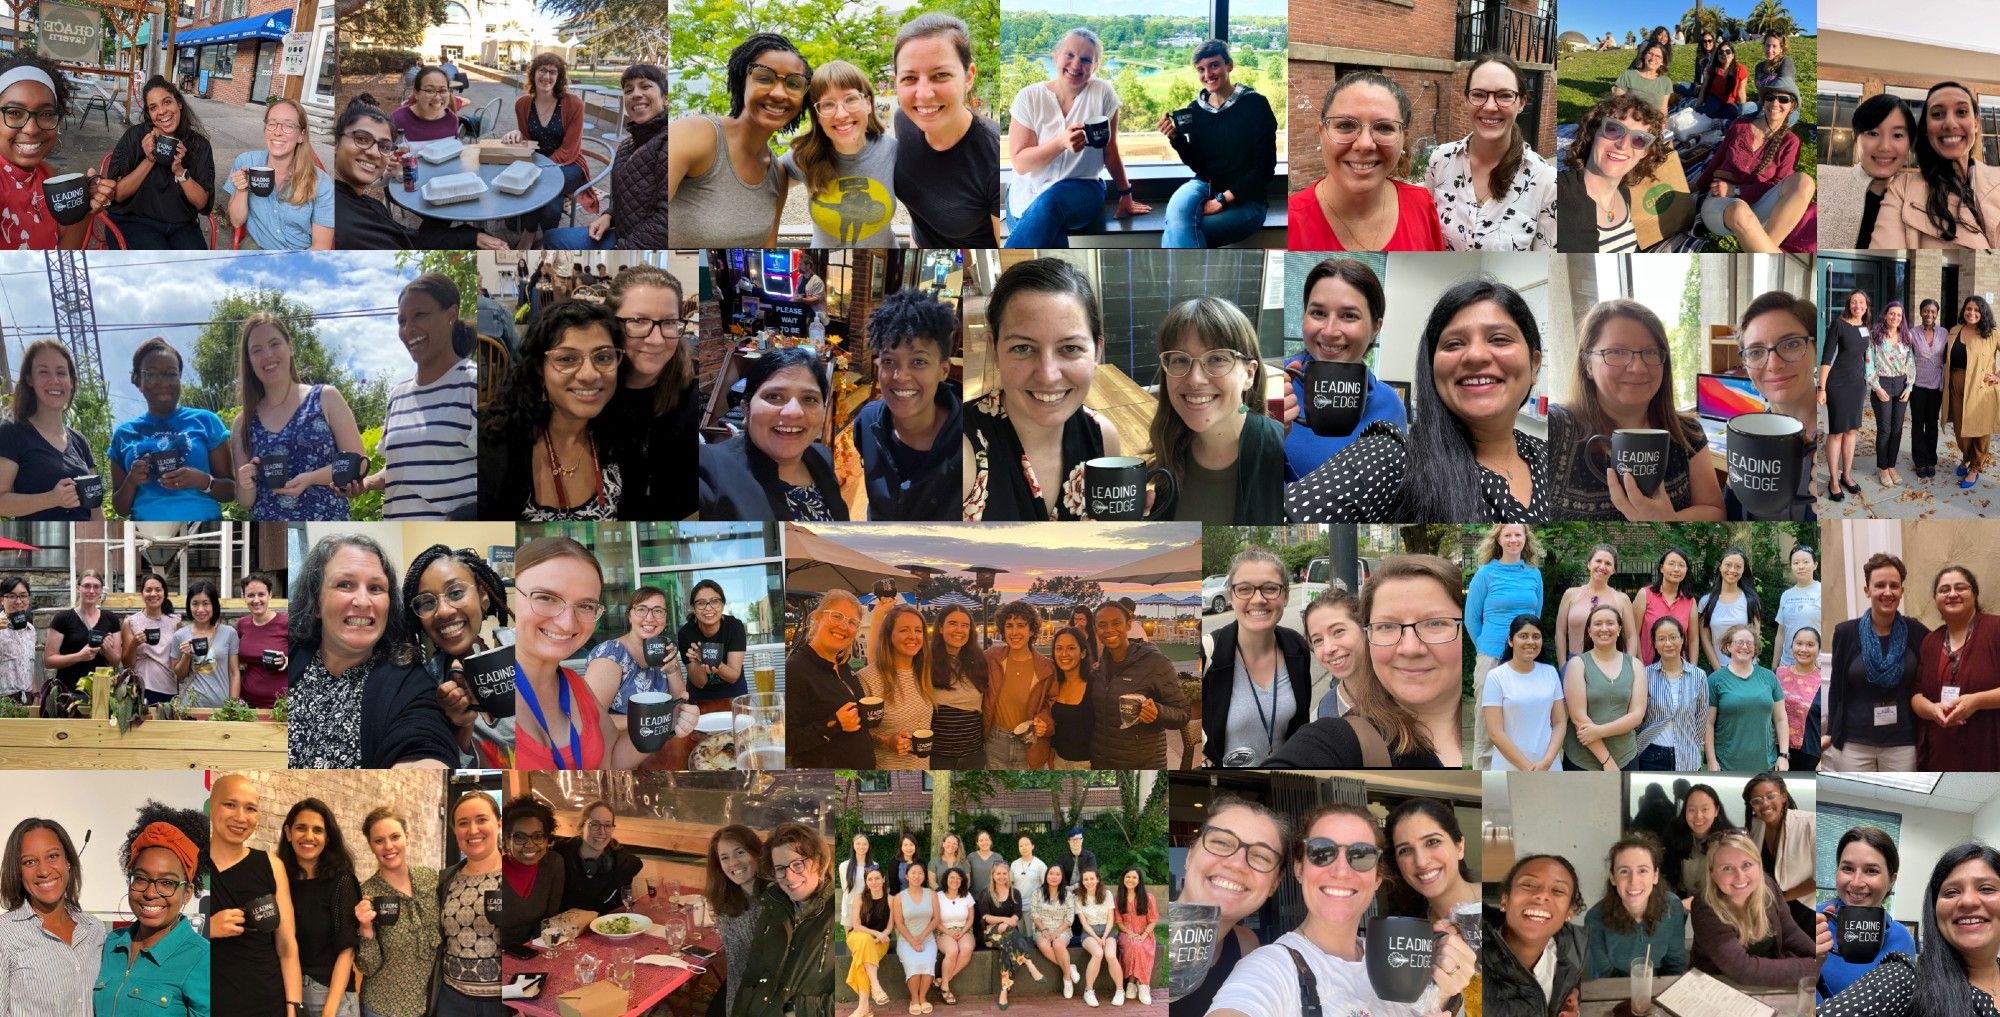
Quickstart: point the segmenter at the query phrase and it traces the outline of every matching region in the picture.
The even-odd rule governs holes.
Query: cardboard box
[[[559,999],[561,1017],[620,1017],[628,1010],[627,994],[608,979],[599,980],[562,993]]]
[[[509,145],[496,138],[487,138],[478,142],[481,164],[505,164],[526,159],[532,159],[537,150],[536,145],[530,141]]]

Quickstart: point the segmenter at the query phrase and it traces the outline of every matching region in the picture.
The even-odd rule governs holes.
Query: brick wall
[[[235,44],[232,77],[228,79],[212,78],[209,98],[213,100],[235,104],[248,104],[255,77],[259,40],[250,40]],[[262,40],[263,47],[271,53],[272,71],[269,94],[282,96],[287,78],[277,73],[278,60],[283,45],[280,40]],[[261,16],[294,9],[292,0],[249,0],[246,17]],[[294,10],[293,30],[310,30],[316,10],[309,6],[304,10]]]
[[[390,806],[406,817],[407,863],[441,869],[447,835],[442,820],[446,777],[434,771],[350,770],[259,771],[249,775],[258,785],[260,810],[258,830],[251,840],[251,847],[274,852],[282,837],[282,826],[286,813],[300,798],[315,797],[332,809],[360,879],[365,880],[376,870],[376,860],[362,837],[361,822],[377,806]]]

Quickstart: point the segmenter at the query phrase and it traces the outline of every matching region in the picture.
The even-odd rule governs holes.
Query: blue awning
[[[227,43],[250,39],[280,40],[291,31],[293,12],[287,9],[268,14],[249,17],[196,29],[177,36],[174,41],[177,48]]]

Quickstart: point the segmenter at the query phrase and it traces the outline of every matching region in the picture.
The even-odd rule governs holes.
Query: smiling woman
[[[626,332],[609,309],[591,301],[569,300],[545,309],[531,326],[513,360],[502,397],[483,417],[480,439],[479,517],[487,519],[515,518],[531,521],[616,519],[627,516],[627,506],[640,503],[647,475],[640,444],[641,435],[616,414],[605,413],[618,389],[619,366],[625,354]]]
[[[781,521],[847,521],[848,513],[830,451],[823,442],[831,390],[828,368],[810,348],[796,347],[766,351],[744,373],[745,432],[724,443],[702,446],[699,453],[699,514],[704,520]]]
[[[790,39],[774,33],[754,33],[730,52],[726,73],[731,112],[725,117],[704,114],[675,121],[668,128],[668,246],[676,249],[776,247],[778,221],[784,202],[784,173],[769,147],[773,135],[795,129],[803,115],[813,70]],[[748,152],[749,164],[737,166],[737,158]]]

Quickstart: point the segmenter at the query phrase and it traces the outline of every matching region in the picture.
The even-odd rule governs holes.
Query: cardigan
[[[1784,814],[1784,827],[1780,835],[1773,871],[1768,874],[1777,882],[1781,892],[1802,882],[1809,882],[1814,878],[1816,813],[1796,808],[1788,808]],[[1748,823],[1749,838],[1762,848],[1765,829],[1762,820],[1753,816]]]
[[[1922,640],[1918,655],[1916,692],[1941,705],[1943,687],[1949,682],[1966,696],[2000,687],[2000,615],[1981,613],[1975,615],[1966,643],[1958,651],[1959,664],[1953,677],[1945,650],[1947,630],[1942,624]],[[1924,770],[1980,772],[2000,771],[2000,712],[1982,709],[1962,723],[1946,727],[1931,722],[1917,726],[1918,766]]]
[[[1557,193],[1556,201],[1557,221],[1556,249],[1563,253],[1597,253],[1599,244],[1595,200],[1586,192],[1583,172],[1579,169],[1564,169],[1558,173],[1556,181]],[[1619,191],[1628,209],[1633,208],[1633,195],[1629,184],[1621,181]]]
[[[1804,932],[1790,913],[1780,893],[1767,874],[1765,890],[1769,897],[1766,919],[1773,936],[1757,944],[1745,945],[1736,930],[1711,909],[1703,897],[1697,896],[1691,911],[1693,931],[1692,968],[1744,985],[1792,988],[1799,979],[1818,976],[1820,966],[1813,939]],[[1771,951],[1770,955],[1752,952],[1752,946]]]
[[[699,451],[699,516],[706,521],[776,522],[793,520],[785,495],[785,483],[779,478],[775,461],[749,441],[747,435],[740,434],[723,443],[702,445]],[[847,510],[829,448],[817,442],[807,448],[802,460],[815,487],[835,521],[848,522]]]
[[[361,769],[388,769],[398,763],[433,759],[454,768],[460,759],[453,727],[437,700],[437,684],[422,660],[407,665],[396,662],[394,653],[386,654],[367,678],[363,693],[360,732]],[[298,687],[308,663],[318,656],[319,644],[295,644],[288,656],[288,687]]]
[[[1213,650],[1208,667],[1202,676],[1202,724],[1205,744],[1211,747],[1223,745],[1234,686],[1235,653],[1237,642],[1237,623],[1231,622],[1212,633]],[[1280,626],[1275,630],[1278,648],[1289,678],[1295,704],[1293,714],[1283,734],[1286,740],[1306,724],[1310,715],[1313,658],[1305,637],[1293,629]]]
[[[1232,522],[1236,525],[1275,525],[1284,522],[1283,492],[1286,464],[1284,429],[1278,421],[1253,411],[1245,419],[1239,439],[1238,456],[1235,466],[1236,492]],[[1186,478],[1177,476],[1175,488],[1166,494],[1150,517],[1161,519],[1172,519]]]
[[[1898,615],[1908,627],[1905,675],[1893,688],[1877,688],[1862,678],[1863,655],[1860,643],[1860,625],[1871,623],[1869,612],[1859,618],[1839,622],[1834,628],[1823,731],[1834,748],[1844,749],[1850,737],[1858,744],[1885,747],[1915,745],[1915,719],[1908,703],[1916,687],[1916,656],[1930,629],[1908,615]],[[1870,724],[1875,706],[1896,706],[1897,722],[1878,728]]]
[[[565,92],[558,100],[557,107],[563,126],[562,144],[554,151],[543,153],[558,164],[570,164],[579,162],[581,155],[581,144],[584,124],[587,117],[584,101],[574,93]],[[525,92],[515,100],[514,109],[517,126],[521,124],[523,137],[527,138],[525,127],[530,122],[535,96]]]

